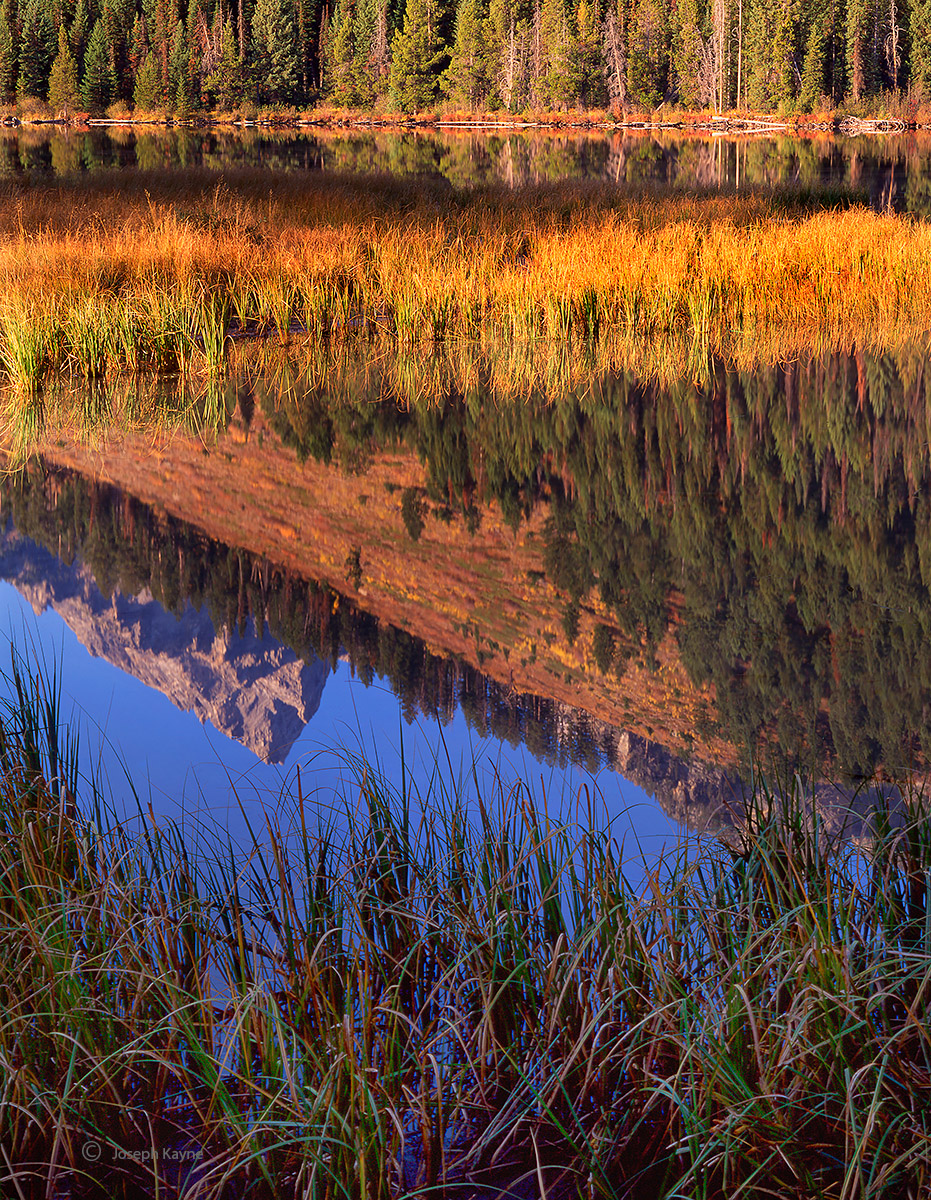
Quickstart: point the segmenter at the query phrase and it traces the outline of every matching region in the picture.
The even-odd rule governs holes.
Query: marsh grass
[[[239,171],[177,175],[151,173],[5,189],[0,214],[0,277],[10,302],[0,324],[0,355],[12,382],[34,387],[45,371],[65,369],[93,378],[107,372],[218,370],[225,360],[227,337],[377,340],[401,348],[477,339],[600,345],[607,340],[683,338],[708,353],[737,354],[775,343],[798,347],[828,338],[887,339],[928,327],[931,316],[931,232],[924,222],[876,214],[799,192],[657,196],[598,183],[564,183],[509,192],[501,187],[457,190],[440,183]]]
[[[922,1197],[931,1183],[931,919],[931,832],[917,801],[899,821],[880,813],[870,845],[859,852],[827,838],[798,789],[774,793],[759,785],[728,842],[678,847],[628,880],[617,843],[586,802],[564,820],[547,817],[522,785],[481,787],[438,764],[424,790],[389,787],[373,760],[347,752],[345,780],[331,797],[305,801],[299,775],[290,801],[262,818],[252,846],[238,849],[213,831],[177,827],[143,810],[137,823],[123,826],[109,813],[100,786],[81,781],[54,674],[15,656],[0,731],[0,1074],[0,1179],[8,1195],[401,1197],[494,1194],[521,1178],[531,1195],[612,1197]]]

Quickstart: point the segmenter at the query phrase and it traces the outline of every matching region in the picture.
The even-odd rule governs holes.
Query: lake
[[[0,571],[6,628],[13,642],[60,666],[64,690],[124,809],[151,797],[159,811],[211,813],[222,828],[244,829],[263,803],[285,809],[297,783],[324,805],[349,749],[372,750],[395,780],[427,781],[438,762],[453,775],[528,781],[556,812],[588,792],[645,845],[723,821],[753,763],[819,780],[900,779],[923,766],[931,743],[928,654],[931,515],[928,509],[927,346],[920,338],[891,348],[850,346],[754,367],[694,356],[662,378],[622,371],[550,343],[499,348],[449,345],[374,357],[370,348],[284,349],[223,379],[221,432],[153,439],[116,419],[126,406],[125,385],[97,384],[81,401],[95,422],[88,436],[49,424],[26,471],[3,482]],[[874,206],[921,212],[927,147],[922,138],[683,138],[671,133],[300,132],[134,131],[96,128],[88,132],[5,131],[0,171],[20,175],[247,164],[297,171],[384,171],[444,177],[454,184],[599,177],[669,189],[853,188]],[[823,796],[824,810],[843,823],[843,803]],[[172,393],[172,378],[129,388]]]
[[[931,132],[837,136],[819,130],[806,137],[739,133],[685,135],[677,129],[633,129],[621,131],[524,129],[484,131],[462,128],[416,130],[371,128],[282,130],[252,128],[247,130],[101,126],[63,132],[40,126],[0,130],[0,177],[67,177],[94,171],[253,167],[292,171],[371,172],[444,179],[454,186],[500,183],[512,187],[569,179],[600,179],[633,186],[652,185],[660,195],[668,190],[731,191],[788,186],[819,192],[848,190],[877,209],[928,215],[931,210]]]

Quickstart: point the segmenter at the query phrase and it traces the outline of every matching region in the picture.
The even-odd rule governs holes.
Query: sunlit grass
[[[151,173],[16,189],[8,185],[0,214],[0,277],[7,300],[0,323],[0,355],[12,382],[60,369],[94,377],[110,371],[217,369],[226,357],[227,332],[237,337],[380,340],[401,348],[477,340],[587,344],[606,361],[619,359],[626,343],[676,339],[694,346],[694,354],[769,355],[853,339],[895,339],[931,325],[931,226],[853,207],[819,212],[815,198],[792,194],[724,196],[631,194],[603,184],[573,182],[510,192],[497,188],[457,192],[441,184],[244,172],[188,172],[183,180]]]
[[[202,1195],[377,1197],[452,1195],[480,1179],[498,1187],[518,1177],[546,1185],[549,1195],[607,1197],[922,1196],[931,1182],[931,924],[928,919],[931,845],[927,816],[914,804],[902,829],[881,815],[862,854],[827,838],[797,787],[780,797],[760,786],[730,839],[650,864],[636,887],[626,878],[617,845],[587,804],[558,822],[543,815],[524,786],[471,787],[438,766],[426,794],[390,788],[373,761],[347,753],[345,784],[310,805],[299,786],[246,850],[144,814],[136,833],[113,822],[100,791],[81,781],[56,679],[15,658],[10,703],[0,724],[0,1073],[0,1180],[37,1194],[79,1194],[83,1179],[112,1196],[165,1195],[174,1159],[143,1150],[194,1146]]]

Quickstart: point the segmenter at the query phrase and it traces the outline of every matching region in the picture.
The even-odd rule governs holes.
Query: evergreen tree
[[[85,68],[81,89],[84,106],[90,112],[103,112],[110,102],[116,89],[116,81],[103,19],[98,18],[94,25],[88,43],[85,59]]]
[[[541,53],[538,61],[542,76],[535,81],[535,93],[546,107],[565,108],[575,103],[578,99],[581,80],[579,45],[566,8],[565,0],[542,0],[539,18],[539,36]]]
[[[924,99],[931,99],[931,0],[914,0],[910,15],[911,68],[911,79],[921,90]]]
[[[211,24],[208,20],[201,0],[189,0],[186,28],[186,42],[188,54],[187,73],[189,88],[189,98],[194,107],[199,107],[202,100],[202,91],[204,76],[212,67],[213,42]]]
[[[133,25],[129,45],[129,64],[134,81],[137,77],[138,73],[149,54],[149,45],[146,21],[142,13],[136,15]]]
[[[151,12],[147,17],[152,34],[152,48],[155,54],[158,67],[161,91],[161,107],[169,108],[173,106],[170,75],[171,51],[172,36],[178,20],[177,8],[175,0],[153,0]]]
[[[294,12],[298,54],[298,87],[301,98],[305,100],[309,99],[316,86],[316,73],[314,69],[314,32],[316,12],[316,0],[294,0]]]
[[[625,104],[627,97],[627,75],[626,42],[622,25],[623,3],[615,5],[614,0],[609,0],[603,25],[601,50],[602,54],[602,68],[608,100],[613,109],[620,109]]]
[[[602,60],[603,18],[600,0],[579,0],[576,12],[576,26],[578,33],[578,53],[579,61],[578,72],[580,99],[586,107],[603,107],[607,100]]]
[[[675,89],[681,102],[688,107],[695,107],[713,102],[713,83],[710,59],[710,48],[701,33],[701,14],[698,0],[678,0],[676,29],[673,41],[672,61]]]
[[[15,92],[17,60],[17,51],[15,37],[15,17],[13,9],[13,0],[3,0],[0,4],[0,103],[10,103]]]
[[[799,103],[804,110],[811,111],[816,107],[825,91],[827,53],[828,45],[826,21],[816,19],[809,30],[799,93]]]
[[[633,98],[646,107],[655,107],[663,100],[668,87],[670,48],[670,33],[664,0],[633,0],[629,15],[627,58],[628,88]]]
[[[795,64],[800,58],[797,43],[799,24],[796,0],[754,0],[748,14],[747,51],[747,93],[751,106],[765,111],[772,111],[784,106],[797,95]]]
[[[848,71],[848,91],[853,100],[858,100],[872,90],[877,79],[878,69],[876,48],[878,20],[873,0],[848,0],[846,30],[846,40]]]
[[[104,0],[101,14],[104,24],[115,82],[112,99],[131,100],[133,91],[134,75],[130,62],[131,40],[135,18],[137,0]]]
[[[172,38],[169,66],[169,109],[181,118],[185,118],[194,106],[193,86],[191,76],[190,53],[186,30],[183,22],[179,19],[176,24]]]
[[[150,52],[145,59],[136,76],[133,98],[134,108],[142,112],[153,112],[162,109],[164,104],[164,97],[158,59],[154,52]]]
[[[531,68],[532,23],[538,14],[538,6],[531,5],[530,0],[489,0],[490,28],[493,34],[489,52],[489,60],[493,68],[492,74],[502,105],[510,111],[516,111],[525,104],[528,98]]]
[[[22,15],[19,51],[19,67],[17,85],[17,94],[22,97],[28,96],[43,99],[47,97],[50,70],[55,53],[56,44],[54,32],[44,0],[29,0]]]
[[[71,47],[77,63],[79,76],[83,75],[85,53],[92,28],[88,0],[77,0],[74,17],[70,32]]]
[[[355,0],[339,0],[333,14],[329,44],[329,91],[336,104],[353,108],[361,102],[356,75]]]
[[[57,114],[69,114],[79,107],[81,99],[77,65],[63,24],[59,29],[58,52],[51,68],[48,99],[53,112]]]
[[[493,90],[493,66],[491,52],[493,37],[490,18],[485,0],[461,0],[456,19],[456,29],[450,64],[443,81],[444,92],[455,103],[471,108],[485,107]]]
[[[256,0],[252,21],[252,57],[258,98],[261,103],[287,103],[293,99],[299,80],[299,55],[292,8],[289,0]]]
[[[392,43],[392,60],[389,81],[390,93],[393,101],[401,111],[414,113],[428,109],[434,104],[437,96],[440,75],[447,58],[446,52],[437,32],[430,0],[408,0],[401,29],[396,33]]]
[[[227,18],[223,30],[219,59],[214,70],[204,81],[204,88],[208,95],[221,109],[228,110],[234,109],[243,99],[244,84],[238,50],[238,42],[231,19]]]
[[[354,76],[358,103],[367,106],[372,105],[380,91],[384,90],[383,76],[387,74],[387,54],[383,52],[379,55],[375,47],[380,35],[379,25],[382,20],[387,25],[387,5],[385,0],[356,0],[354,26],[352,39],[354,50],[352,71]]]

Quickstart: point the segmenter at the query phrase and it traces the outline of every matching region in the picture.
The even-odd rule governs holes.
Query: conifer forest
[[[441,105],[454,109],[493,111],[678,108],[778,112],[899,112],[931,95],[931,0],[662,0],[2,0],[0,7],[0,102],[47,102],[55,113],[103,113],[112,106],[182,117],[199,111],[323,104],[384,112],[420,113]]]

